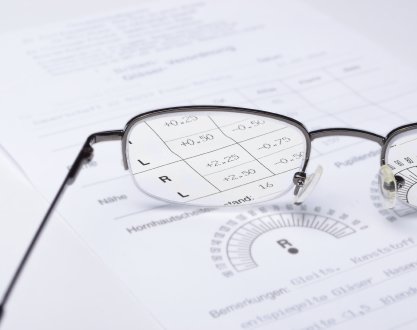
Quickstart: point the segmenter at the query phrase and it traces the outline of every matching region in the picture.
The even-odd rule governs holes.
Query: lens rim
[[[384,139],[384,143],[382,147],[381,156],[381,166],[388,165],[387,162],[388,149],[390,145],[393,140],[394,139],[400,135],[410,131],[415,130],[417,131],[417,123],[412,123],[410,124],[404,125],[397,128],[388,133],[387,137]]]
[[[389,166],[388,162],[388,158],[389,148],[392,142],[398,137],[409,132],[414,131],[417,133],[417,123],[412,123],[410,124],[404,125],[393,130],[388,134],[386,139],[385,139],[381,154],[381,165],[384,166]],[[408,207],[410,207],[414,209],[417,209],[417,205],[412,204],[408,200],[404,200],[397,195],[396,199]]]
[[[311,137],[305,126],[295,119],[282,115],[270,112],[248,108],[228,106],[198,105],[193,106],[181,106],[166,108],[145,112],[136,116],[129,120],[125,126],[122,138],[123,164],[125,169],[128,170],[129,168],[127,157],[127,141],[130,131],[138,121],[142,121],[155,116],[172,113],[190,112],[213,111],[217,111],[250,114],[268,117],[277,120],[279,120],[294,126],[302,132],[306,141],[306,155],[300,171],[305,172],[308,165],[311,153]]]
[[[266,117],[286,123],[298,129],[304,135],[305,141],[305,157],[297,174],[301,171],[305,172],[311,155],[311,138],[310,134],[302,123],[292,118],[286,116],[265,111],[239,107],[225,106],[197,105],[191,106],[180,106],[161,109],[145,112],[134,117],[126,124],[122,138],[122,146],[123,162],[125,169],[132,173],[129,167],[128,154],[128,137],[132,128],[137,124],[150,118],[165,115],[184,113],[217,111],[224,112],[248,114]],[[170,200],[166,200],[158,196],[155,196],[142,188],[135,180],[136,186],[145,194],[155,199],[173,204],[187,205],[188,204],[180,203]],[[188,205],[193,206],[208,206],[205,204],[193,203]],[[289,182],[289,186],[286,192],[291,190],[291,182]],[[219,207],[224,205],[214,205]]]

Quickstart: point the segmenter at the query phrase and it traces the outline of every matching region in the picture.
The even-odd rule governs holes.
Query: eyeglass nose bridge
[[[354,137],[366,139],[377,143],[382,147],[385,143],[386,138],[382,136],[375,133],[363,130],[350,128],[328,128],[326,129],[322,129],[316,130],[309,132],[310,137],[311,141],[320,138],[335,136],[339,136]]]
[[[306,158],[303,170],[296,173],[293,178],[293,182],[295,186],[294,193],[296,205],[302,204],[312,192],[322,176],[323,169],[320,165],[313,174],[309,175],[305,174],[308,166],[309,158]],[[385,139],[384,137],[372,132],[357,129],[345,128],[329,128],[325,129],[316,130],[309,132],[310,142],[316,139],[334,136],[341,136],[363,138],[378,143],[382,147],[385,143]]]

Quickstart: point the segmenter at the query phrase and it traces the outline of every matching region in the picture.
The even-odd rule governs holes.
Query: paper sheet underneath
[[[40,191],[50,199],[86,136],[95,131],[122,128],[131,117],[148,110],[179,105],[208,104],[242,106],[280,113],[302,121],[309,130],[327,127],[355,127],[385,134],[392,128],[416,120],[417,82],[412,72],[400,66],[376,47],[308,7],[297,2],[262,1],[255,2],[185,2],[174,5],[167,1],[159,1],[145,7],[109,15],[62,23],[2,37],[0,102],[1,108],[7,109],[0,124],[2,142]],[[140,192],[122,166],[119,142],[96,145],[94,160],[83,169],[76,184],[70,188],[59,210],[74,229],[122,280],[165,329],[284,329],[371,328],[385,329],[415,327],[414,305],[417,291],[415,250],[417,239],[416,211],[402,205],[393,210],[384,210],[376,181],[381,147],[373,143],[351,138],[333,137],[314,141],[311,173],[319,163],[325,167],[324,177],[303,207],[294,207],[290,195],[266,205],[223,209],[174,207],[154,200]]]

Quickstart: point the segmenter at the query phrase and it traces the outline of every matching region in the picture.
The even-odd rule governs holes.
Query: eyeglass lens
[[[144,193],[165,201],[210,206],[250,204],[275,198],[285,193],[293,187],[293,175],[303,167],[307,146],[306,137],[302,130],[295,125],[272,117],[240,112],[231,112],[219,110],[180,112],[157,115],[140,120],[131,126],[128,132],[126,148],[127,159],[136,184]]]
[[[398,198],[405,203],[417,207],[417,129],[413,129],[400,134],[391,140],[387,149],[386,159],[387,163],[393,170],[398,186]]]

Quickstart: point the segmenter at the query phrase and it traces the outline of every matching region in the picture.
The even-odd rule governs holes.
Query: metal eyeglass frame
[[[272,118],[292,125],[299,129],[304,135],[306,139],[306,153],[303,166],[299,172],[295,173],[293,181],[295,185],[295,193],[304,186],[306,179],[306,171],[310,158],[312,141],[319,138],[334,136],[342,136],[363,138],[378,143],[382,148],[381,152],[380,165],[382,166],[386,165],[386,157],[387,149],[391,141],[398,135],[411,130],[417,129],[417,123],[413,123],[399,127],[391,131],[386,137],[364,130],[348,128],[332,128],[315,130],[308,132],[304,125],[298,121],[286,116],[265,111],[238,107],[203,105],[186,106],[167,108],[146,112],[136,116],[130,120],[122,130],[113,130],[98,132],[90,135],[86,140],[51,203],[47,211],[30,242],[10,281],[2,298],[0,305],[0,323],[4,314],[5,307],[14,288],[29,258],[57,205],[67,186],[73,184],[82,166],[92,160],[93,156],[93,145],[97,143],[117,140],[121,140],[122,144],[122,152],[124,168],[128,171],[128,164],[126,154],[126,149],[128,133],[135,123],[145,120],[154,116],[171,113],[210,111],[220,111],[238,113],[250,114]]]

